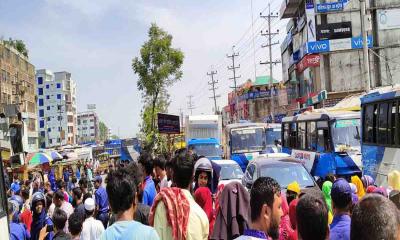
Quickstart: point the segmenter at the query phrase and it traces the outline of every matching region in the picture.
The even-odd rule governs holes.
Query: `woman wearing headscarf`
[[[357,193],[359,200],[365,195],[364,187],[362,182],[360,178],[356,175],[351,177],[351,183],[353,183],[357,188]]]
[[[290,235],[288,239],[291,240],[297,240],[297,227],[296,210],[297,204],[299,199],[294,199],[289,205],[289,215],[291,226],[293,230],[293,231]]]
[[[388,184],[391,189],[392,190],[396,190],[400,191],[400,172],[396,170],[392,171],[388,174]]]
[[[209,236],[211,236],[215,219],[215,217],[213,207],[212,195],[210,190],[206,187],[199,187],[195,192],[194,197],[197,204],[203,209],[207,216],[209,220]]]
[[[328,223],[331,224],[333,219],[332,204],[331,196],[332,182],[326,180],[322,186],[322,192],[326,203],[328,207]]]
[[[281,206],[283,215],[281,217],[281,221],[279,227],[279,240],[288,240],[294,231],[291,226],[289,214],[289,207],[287,202],[286,197],[282,197],[282,202]]]

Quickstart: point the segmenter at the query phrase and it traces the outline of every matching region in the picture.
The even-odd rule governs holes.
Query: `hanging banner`
[[[313,67],[318,67],[320,64],[320,55],[318,54],[313,54],[309,55],[306,55],[297,65],[296,69],[298,73],[302,73],[306,68]]]
[[[305,9],[307,24],[307,28],[308,42],[311,42],[316,41],[316,26],[315,17],[314,0],[306,0],[306,4]]]
[[[317,33],[317,40],[329,40],[334,39],[351,38],[352,36],[352,26],[351,22],[340,22],[342,23],[337,23],[323,24],[317,25],[316,31]]]

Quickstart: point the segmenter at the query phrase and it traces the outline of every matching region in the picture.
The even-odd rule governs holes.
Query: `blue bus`
[[[387,176],[390,171],[400,169],[400,117],[399,113],[400,97],[400,87],[387,87],[385,88],[381,88],[366,95],[361,98],[362,116],[362,151],[363,173],[372,176],[377,184],[378,185],[387,185]]]
[[[302,161],[307,170],[314,176],[324,177],[328,174],[333,174],[345,177],[355,175],[361,175],[361,158],[360,135],[360,112],[308,112],[295,116],[282,118],[282,152],[286,153],[299,160]]]
[[[245,170],[249,161],[250,161],[259,155],[266,152],[275,152],[277,148],[273,147],[275,140],[280,141],[281,136],[280,131],[280,124],[252,123],[246,122],[244,123],[239,123],[227,125],[225,129],[225,155],[226,159],[231,159],[237,162],[244,172]]]

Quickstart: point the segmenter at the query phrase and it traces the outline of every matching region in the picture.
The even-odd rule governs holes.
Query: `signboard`
[[[363,40],[361,36],[359,37],[355,37],[351,39],[352,43],[351,41],[351,48],[354,49],[359,49],[363,48]],[[373,46],[373,37],[371,36],[367,36],[367,40],[368,48],[372,48]]]
[[[180,123],[179,116],[173,115],[164,114],[158,113],[158,129],[159,133],[172,134],[179,134],[180,132]]]
[[[307,42],[307,53],[318,53],[329,52],[330,50],[330,44],[329,40],[320,40],[322,41]]]
[[[400,9],[388,9],[386,10],[377,10],[378,29],[381,30],[397,29],[400,28]]]
[[[96,104],[87,104],[87,109],[90,110],[96,110]]]
[[[331,2],[329,3],[321,3],[317,4],[316,8],[318,13],[324,13],[329,12],[342,11],[344,7],[344,3],[342,2]]]
[[[311,172],[315,159],[316,152],[311,152],[299,150],[292,150],[292,157],[302,162],[304,166],[305,166],[308,172]]]
[[[306,4],[305,9],[306,17],[307,23],[306,21],[307,27],[307,33],[308,41],[316,41],[316,24],[315,17],[314,0],[306,0]]]
[[[318,67],[320,64],[320,58],[319,54],[314,54],[310,55],[306,55],[297,65],[297,69],[298,73],[302,73],[306,68],[313,67]]]
[[[348,38],[344,39],[338,39],[330,40],[330,50],[333,51],[346,50],[351,49],[351,38]]]
[[[350,38],[352,37],[352,27],[351,22],[342,22],[340,23],[334,23],[317,25],[317,40],[337,39]]]

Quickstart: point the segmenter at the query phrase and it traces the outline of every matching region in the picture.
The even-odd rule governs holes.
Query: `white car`
[[[221,168],[220,174],[219,185],[223,184],[225,185],[231,182],[237,182],[241,183],[241,180],[244,174],[238,163],[232,160],[213,160],[214,163],[218,164]]]

